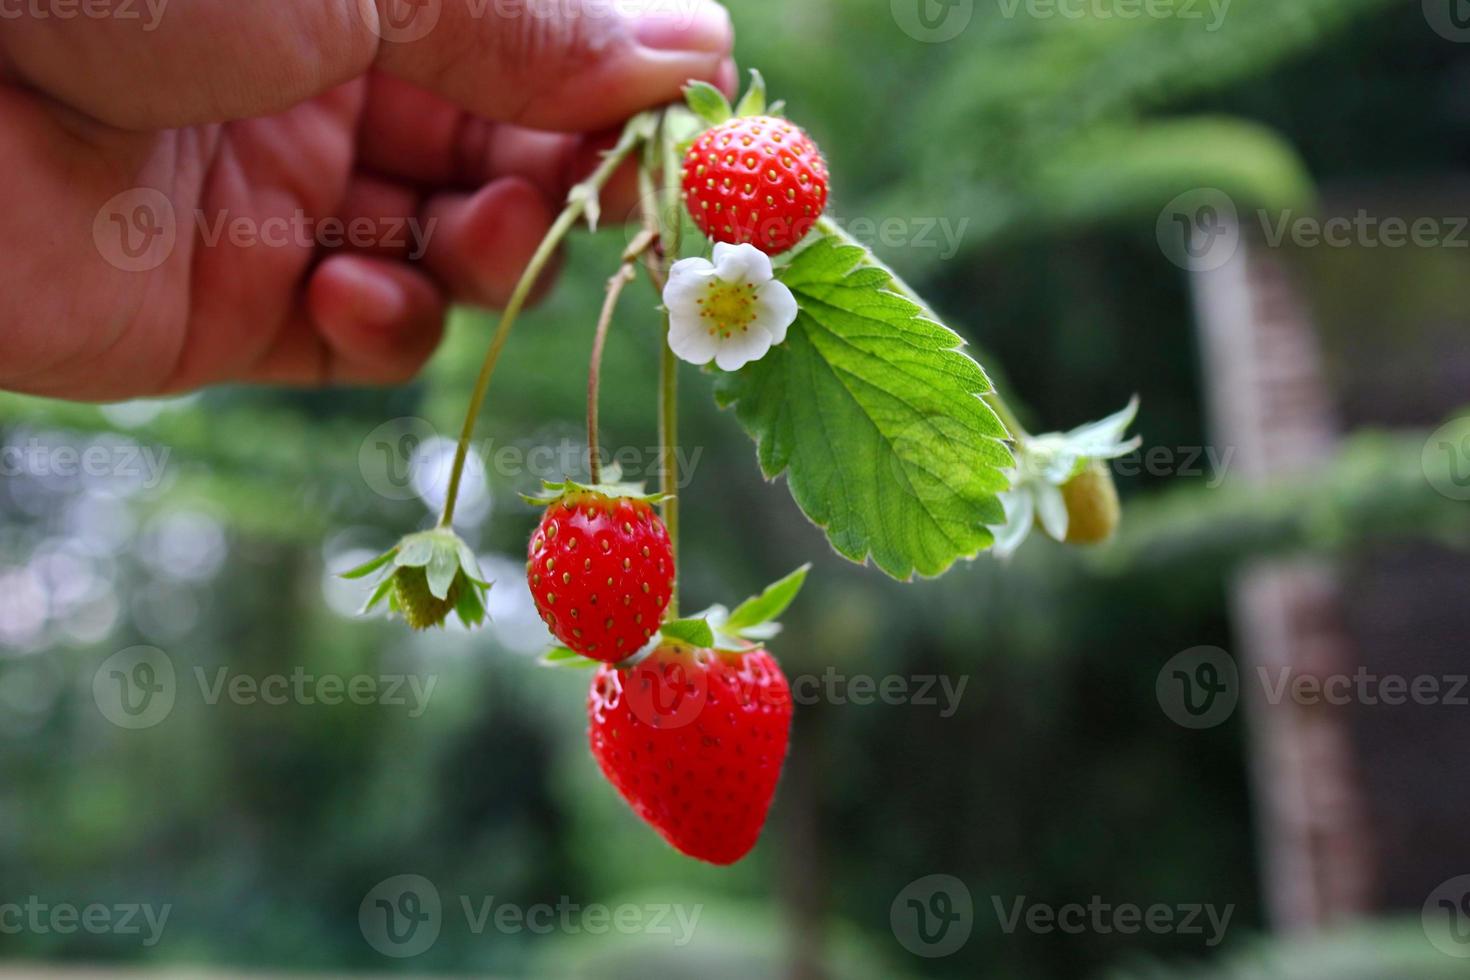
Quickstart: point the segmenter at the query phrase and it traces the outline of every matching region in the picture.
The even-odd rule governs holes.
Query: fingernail
[[[733,29],[728,12],[722,5],[711,0],[698,0],[698,2],[662,5],[639,16],[636,23],[636,37],[640,44],[652,49],[667,51],[683,51],[722,54],[729,50],[733,42]]]

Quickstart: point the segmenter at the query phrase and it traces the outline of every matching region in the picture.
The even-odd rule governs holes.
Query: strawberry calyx
[[[658,650],[709,650],[723,659],[735,658],[762,648],[766,642],[780,633],[782,626],[776,620],[789,606],[803,587],[810,565],[806,564],[741,603],[733,611],[718,603],[692,616],[664,621],[657,632],[635,653],[618,661],[599,661],[582,655],[566,647],[555,647],[541,658],[541,665],[552,667],[587,667],[610,663],[614,668],[627,669],[635,666]]]
[[[421,630],[443,625],[452,611],[467,628],[483,624],[485,616],[485,595],[492,584],[484,578],[473,550],[452,529],[437,527],[407,535],[391,548],[371,560],[340,574],[347,579],[364,578],[376,572],[382,572],[361,611],[365,614],[385,604],[389,613],[403,618],[412,628]]]
[[[535,495],[521,494],[521,499],[527,503],[536,506],[550,506],[570,497],[599,497],[611,500],[626,499],[640,501],[650,504],[657,504],[668,498],[667,494],[645,492],[643,483],[611,482],[584,484],[569,480],[559,482],[542,481],[543,493]]]

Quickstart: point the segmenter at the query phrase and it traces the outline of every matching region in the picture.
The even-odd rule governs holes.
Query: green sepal
[[[711,84],[701,81],[692,81],[685,86],[684,93],[686,103],[693,112],[712,126],[720,125],[731,118],[732,114],[731,106],[723,93]]]
[[[365,577],[383,566],[394,558],[395,550],[390,550],[350,570],[339,573],[339,577],[345,579],[357,579]]]
[[[598,667],[602,662],[585,656],[565,647],[554,647],[538,660],[539,665],[547,667],[584,669]]]
[[[663,622],[660,628],[660,636],[699,648],[709,648],[715,644],[715,633],[707,619],[702,617],[694,617]]]
[[[747,599],[733,610],[725,624],[725,629],[736,634],[742,634],[751,628],[772,622],[788,608],[803,586],[810,567],[809,562],[764,589],[760,594]]]
[[[757,69],[751,68],[750,73],[750,84],[735,109],[735,115],[743,117],[748,116],[758,116],[766,113],[766,86],[762,75]]]
[[[558,483],[543,481],[543,495],[520,494],[522,500],[529,504],[539,506],[547,506],[555,503],[568,494],[579,493],[595,493],[614,498],[628,498],[655,504],[667,499],[669,495],[660,493],[646,493],[642,483],[613,483],[583,484],[568,480]]]
[[[377,584],[367,600],[359,611],[359,615],[364,615],[372,611],[386,599],[391,597],[393,588],[393,577],[389,575],[383,577]]]

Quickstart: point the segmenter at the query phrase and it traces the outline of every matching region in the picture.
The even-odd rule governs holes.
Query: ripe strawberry
[[[646,499],[609,495],[593,489],[565,483],[564,492],[552,499],[530,542],[527,570],[530,589],[538,612],[559,641],[576,652],[597,660],[615,662],[636,653],[656,632],[672,596],[675,570],[671,542],[663,524]]]
[[[772,255],[791,249],[808,233],[826,207],[828,191],[828,173],[824,159],[814,142],[799,128],[784,119],[768,116],[736,117],[706,131],[695,142],[685,157],[682,187],[686,205],[695,223],[711,240],[733,244],[749,243]]]
[[[591,750],[606,777],[636,812],[681,853],[719,865],[737,862],[753,847],[764,824],[788,749],[792,704],[788,682],[774,659],[763,648],[735,654],[669,643],[629,669],[600,666],[589,691],[589,734]]]

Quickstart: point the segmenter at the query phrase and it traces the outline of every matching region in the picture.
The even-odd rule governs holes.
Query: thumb
[[[612,126],[638,110],[677,99],[684,84],[692,79],[729,84],[734,72],[729,60],[734,34],[727,10],[713,0],[375,0],[362,0],[364,13],[380,40],[377,67],[432,91],[479,116],[536,128],[578,132]]]

